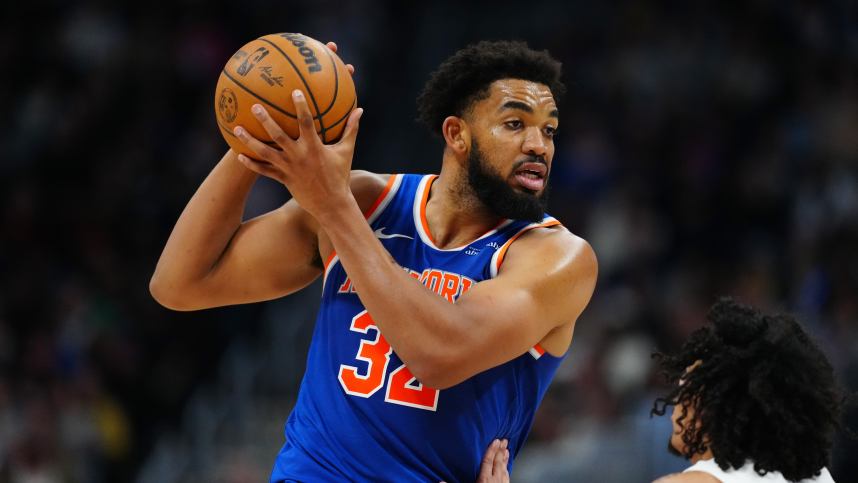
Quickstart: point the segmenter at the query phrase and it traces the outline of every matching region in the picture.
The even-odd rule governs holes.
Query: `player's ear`
[[[442,133],[448,148],[459,155],[463,155],[468,152],[470,145],[470,132],[466,121],[460,117],[452,116],[448,116],[444,121],[442,125]]]

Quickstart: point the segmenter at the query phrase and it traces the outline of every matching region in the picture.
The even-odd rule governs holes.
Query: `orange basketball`
[[[299,89],[304,92],[322,142],[330,143],[339,139],[344,129],[348,116],[357,104],[354,83],[343,61],[323,43],[301,34],[281,33],[263,36],[244,45],[229,59],[218,80],[215,95],[215,114],[221,133],[231,148],[250,157],[256,157],[253,152],[246,148],[233,133],[233,127],[240,125],[256,138],[273,145],[271,138],[252,114],[251,106],[258,103],[262,105],[291,138],[297,138],[299,133],[295,109],[291,96],[292,90]]]

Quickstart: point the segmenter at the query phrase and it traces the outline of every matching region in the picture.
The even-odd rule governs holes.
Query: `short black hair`
[[[526,43],[519,41],[482,41],[463,48],[444,61],[430,77],[417,99],[418,109],[418,120],[434,133],[438,133],[445,118],[452,115],[461,117],[475,102],[487,98],[490,84],[501,79],[520,79],[548,85],[557,103],[566,90],[561,80],[561,63],[555,59],[546,51],[537,51],[530,49]]]
[[[832,367],[824,354],[791,315],[768,315],[727,298],[718,301],[707,314],[709,325],[695,331],[676,355],[653,354],[659,361],[662,372],[675,387],[667,396],[656,400],[651,414],[664,415],[668,406],[692,407],[695,413],[691,418],[683,408],[679,418],[683,427],[684,457],[689,458],[710,448],[717,464],[723,469],[742,467],[748,459],[753,460],[755,472],[762,475],[777,470],[788,480],[795,481],[816,476],[829,462],[834,433],[838,428],[844,399],[836,383]],[[686,368],[700,360],[701,364],[686,374]]]

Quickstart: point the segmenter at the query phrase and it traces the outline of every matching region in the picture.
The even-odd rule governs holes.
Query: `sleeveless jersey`
[[[334,252],[325,264],[323,294],[297,402],[285,426],[286,441],[276,460],[270,481],[318,481],[475,482],[482,456],[493,438],[509,438],[510,464],[524,443],[537,407],[562,359],[551,355],[537,345],[527,353],[454,386],[440,391],[422,385],[414,378],[378,330],[357,295],[361,288],[353,286]],[[477,283],[496,276],[508,247],[516,238],[531,228],[559,225],[559,221],[547,216],[539,224],[508,220],[469,244],[455,249],[439,249],[434,244],[424,213],[431,185],[437,175],[394,175],[366,216],[377,237],[402,268],[428,288],[451,303]]]
[[[712,475],[723,483],[792,483],[788,480],[779,472],[769,472],[762,476],[755,472],[753,462],[749,461],[739,469],[731,468],[725,471],[718,466],[714,459],[701,460],[685,470],[683,472],[697,471],[706,473]],[[797,483],[835,483],[827,468],[823,467],[817,477],[802,480]]]

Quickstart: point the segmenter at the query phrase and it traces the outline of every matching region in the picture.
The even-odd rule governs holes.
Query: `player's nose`
[[[540,129],[536,126],[527,129],[521,148],[523,153],[525,154],[543,157],[547,154],[548,146],[546,141],[544,138]]]

